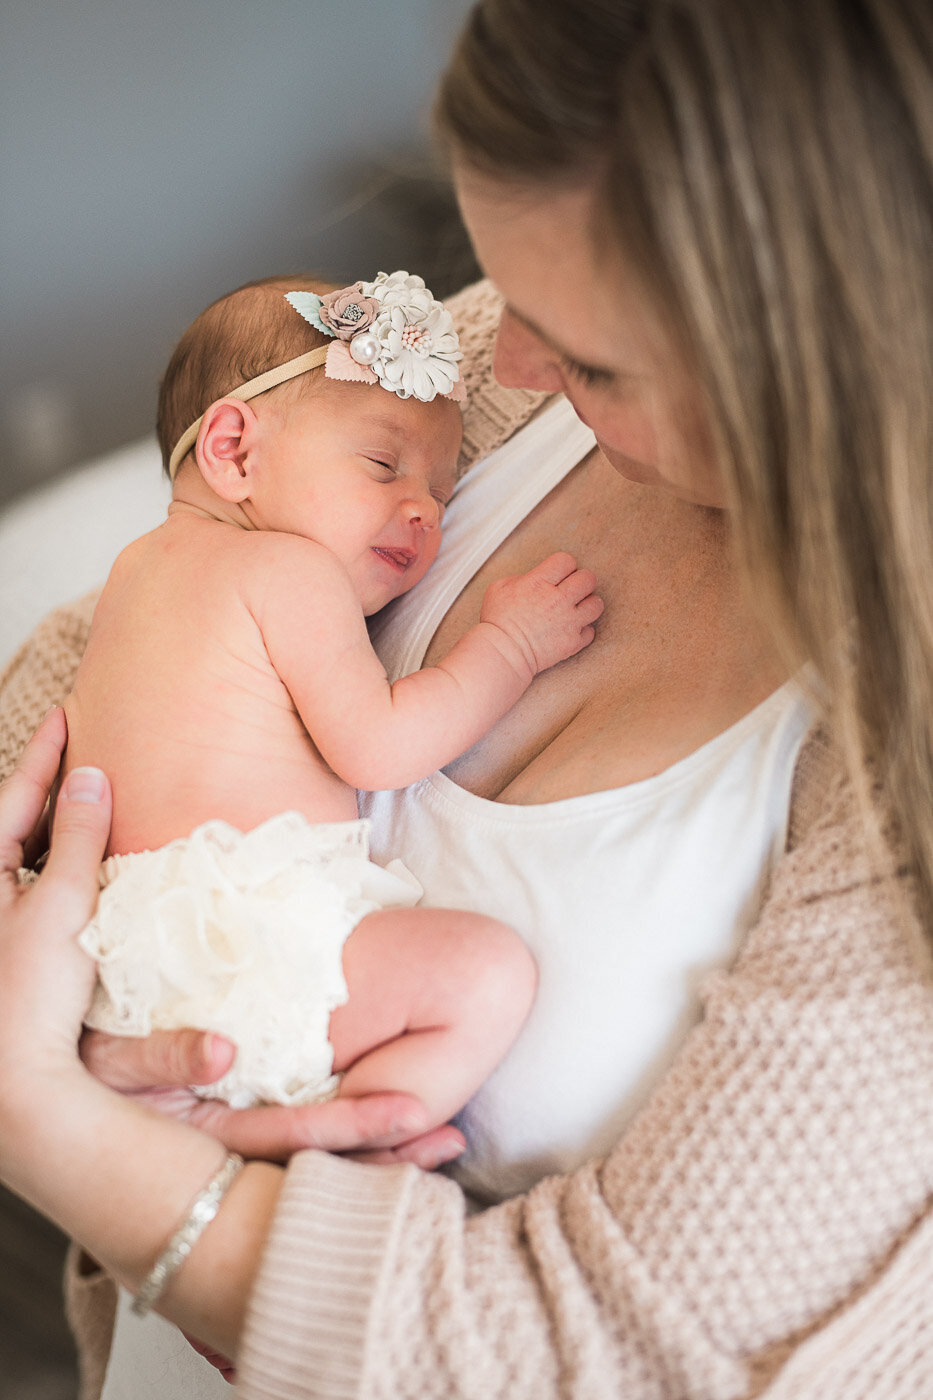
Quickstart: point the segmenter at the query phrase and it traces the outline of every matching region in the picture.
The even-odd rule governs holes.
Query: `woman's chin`
[[[662,469],[628,457],[598,442],[599,450],[611,468],[619,475],[631,483],[663,491],[691,504],[708,508],[723,509],[726,503],[717,484],[699,479],[680,480],[675,475],[667,475]]]

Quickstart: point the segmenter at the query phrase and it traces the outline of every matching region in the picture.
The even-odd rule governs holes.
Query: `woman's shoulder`
[[[847,975],[859,986],[872,984],[873,999],[881,990],[876,975],[888,986],[887,975],[899,967],[905,987],[929,982],[933,948],[917,916],[910,862],[870,773],[865,773],[864,796],[856,791],[840,752],[823,726],[817,726],[806,738],[795,770],[787,847],[774,870],[759,921],[746,940],[736,966],[738,972],[763,975],[768,968],[781,982],[788,978],[808,997],[831,988],[834,996]]]
[[[502,297],[487,279],[466,288],[445,301],[458,331],[463,358],[461,368],[468,397],[463,416],[464,433],[459,466],[461,474],[477,461],[492,452],[524,425],[550,396],[536,391],[504,387],[496,382],[493,372],[493,360],[496,336],[503,305]]]
[[[788,829],[787,850],[794,850],[816,823],[826,820],[829,811],[837,812],[844,785],[844,769],[841,758],[834,747],[827,726],[818,722],[810,729],[801,748],[794,771]]]
[[[811,898],[817,890],[850,889],[884,882],[904,883],[909,862],[880,789],[869,769],[865,771],[862,794],[857,792],[844,758],[825,724],[818,723],[811,729],[802,746],[794,772],[785,855],[776,870],[791,888],[799,884],[801,894]]]

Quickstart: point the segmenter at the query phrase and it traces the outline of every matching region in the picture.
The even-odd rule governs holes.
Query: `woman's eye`
[[[612,381],[613,376],[610,371],[584,365],[566,357],[562,357],[561,364],[563,370],[578,381],[591,388],[605,385]]]

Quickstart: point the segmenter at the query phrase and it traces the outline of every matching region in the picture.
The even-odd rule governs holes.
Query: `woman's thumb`
[[[109,781],[101,769],[79,766],[68,773],[57,795],[48,860],[41,881],[49,893],[54,889],[57,900],[74,900],[74,921],[86,921],[93,912],[99,890],[98,872],[109,834],[112,812],[112,797]],[[60,916],[69,918],[63,909]]]

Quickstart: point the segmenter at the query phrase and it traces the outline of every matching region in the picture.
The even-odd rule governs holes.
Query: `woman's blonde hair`
[[[765,597],[778,635],[814,660],[826,688],[834,731],[865,797],[864,758],[869,755],[914,858],[927,925],[933,931],[933,169],[933,7],[928,0],[578,0],[481,0],[472,13],[440,92],[437,109],[440,133],[462,160],[494,179],[529,183],[592,180],[621,250],[678,331],[705,389],[744,560]]]

